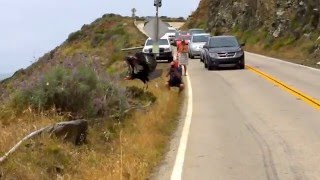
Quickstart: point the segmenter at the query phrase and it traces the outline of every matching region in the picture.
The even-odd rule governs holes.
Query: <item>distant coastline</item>
[[[0,74],[0,81],[2,81],[2,80],[7,78],[11,76],[13,74],[6,73],[8,74]]]

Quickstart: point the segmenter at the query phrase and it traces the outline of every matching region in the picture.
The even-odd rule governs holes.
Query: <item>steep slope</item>
[[[275,56],[279,56],[280,51],[282,57],[292,59],[299,63],[315,66],[316,59],[320,59],[320,12],[319,14],[320,2],[317,0],[306,0],[302,1],[294,0],[269,0],[265,1],[261,0],[242,0],[238,1],[230,0],[223,1],[215,0],[201,0],[200,4],[206,4],[206,6],[199,6],[198,10],[187,20],[195,25],[204,19],[208,19],[206,26],[207,30],[214,34],[228,34],[232,33],[237,35],[240,39],[248,44],[248,50]],[[200,12],[208,12],[205,16]]]

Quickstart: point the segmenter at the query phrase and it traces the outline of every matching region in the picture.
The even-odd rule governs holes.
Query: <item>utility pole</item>
[[[154,0],[154,5],[156,8],[156,37],[157,37],[156,41],[160,40],[159,39],[159,7],[163,6],[162,5],[162,0]]]
[[[158,15],[159,11],[159,5],[157,5],[156,8],[156,42],[160,41],[159,40],[159,13]]]
[[[162,0],[154,0],[154,5],[156,8],[156,25],[155,30],[156,28],[155,34],[156,32],[155,37],[157,38],[153,41],[155,41],[154,44],[154,49],[156,52],[154,53],[159,53],[159,43],[158,45],[159,37],[159,7],[163,6],[162,5],[162,1],[161,3]]]

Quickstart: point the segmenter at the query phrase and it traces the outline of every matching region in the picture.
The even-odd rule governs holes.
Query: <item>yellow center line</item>
[[[251,71],[257,74],[263,78],[267,80],[276,85],[282,89],[288,92],[298,98],[302,100],[313,107],[319,110],[320,110],[320,101],[307,95],[304,93],[292,87],[271,76],[257,69],[250,66],[246,65],[246,68]]]

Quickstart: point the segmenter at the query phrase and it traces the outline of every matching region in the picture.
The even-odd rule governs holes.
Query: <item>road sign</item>
[[[168,25],[159,19],[158,21],[159,21],[158,37],[157,39],[156,35],[157,19],[156,18],[152,18],[144,27],[143,29],[145,32],[151,39],[155,41],[159,39],[166,34],[169,29],[168,30]]]

